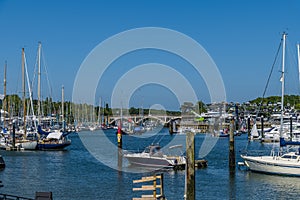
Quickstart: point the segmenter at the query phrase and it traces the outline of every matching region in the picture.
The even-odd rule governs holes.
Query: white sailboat
[[[30,90],[29,82],[27,70],[26,59],[24,49],[23,47],[22,52],[22,76],[23,84],[22,82],[23,92],[23,98],[22,96],[23,102],[23,112],[24,118],[23,135],[23,139],[17,140],[15,145],[17,146],[15,147],[19,147],[25,150],[35,150],[37,146],[37,140],[35,140],[27,139],[26,126],[26,107],[25,90],[26,86],[25,82],[25,73],[26,71],[27,79],[28,81],[27,81],[30,95],[32,94]],[[31,100],[31,96],[30,97]],[[32,101],[31,102],[32,104]]]
[[[267,156],[256,156],[240,155],[244,160],[245,165],[252,171],[269,174],[283,175],[296,176],[300,176],[300,152],[291,152],[283,154],[280,152],[276,155],[272,149],[271,155]],[[282,46],[282,74],[281,78],[282,86],[281,103],[280,136],[280,140],[284,141],[283,136],[283,129],[284,95],[284,86],[285,64],[285,53],[286,39],[286,35],[287,34],[283,33]],[[281,141],[280,143],[281,147],[282,145]]]

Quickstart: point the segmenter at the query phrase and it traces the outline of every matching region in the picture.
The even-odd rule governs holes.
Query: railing
[[[13,195],[5,194],[0,193],[0,200],[35,200],[31,198],[22,197]]]
[[[152,194],[145,195],[145,194],[143,195],[139,198],[134,198],[131,200],[155,200],[160,199],[164,200],[165,198],[164,194],[163,181],[163,174],[159,174],[159,175],[150,176],[146,177],[142,177],[142,179],[138,180],[134,180],[133,183],[139,183],[152,182],[152,184],[142,185],[141,188],[133,188],[133,191],[152,191]],[[161,190],[159,191],[161,192],[157,193],[157,189]]]

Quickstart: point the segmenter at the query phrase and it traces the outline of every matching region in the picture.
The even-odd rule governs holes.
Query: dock
[[[202,159],[200,160],[195,160],[195,168],[199,169],[206,168],[207,166],[207,160]],[[176,170],[185,170],[185,164],[178,164],[180,165],[175,165],[173,169]]]

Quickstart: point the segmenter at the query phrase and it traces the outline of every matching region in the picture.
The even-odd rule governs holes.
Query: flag
[[[282,75],[280,79],[280,82],[283,82],[284,76]]]

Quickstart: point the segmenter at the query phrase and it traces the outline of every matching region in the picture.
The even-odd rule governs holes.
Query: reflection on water
[[[78,135],[75,134],[70,136],[72,140],[72,145],[68,147],[66,151],[38,151],[18,152],[0,151],[6,163],[6,168],[0,172],[0,179],[4,185],[0,192],[18,195],[33,198],[36,191],[52,191],[55,199],[63,200],[96,199],[110,199],[127,200],[141,195],[132,192],[133,185],[132,181],[156,173],[164,172],[165,194],[168,199],[183,199],[185,178],[185,171],[178,171],[168,170],[153,172],[153,169],[146,170],[129,165],[126,159],[122,159],[122,169],[129,172],[121,172],[106,166],[90,154],[84,147]],[[267,175],[254,173],[246,171],[236,170],[234,176],[230,176],[228,166],[228,139],[220,139],[209,154],[205,158],[208,162],[208,168],[196,170],[196,199],[298,199],[300,194],[300,183],[299,178]],[[165,146],[173,137],[168,134],[168,130],[166,128],[164,131],[155,136],[140,138],[128,136],[123,136],[123,147],[128,150],[135,151],[142,151],[147,146],[155,141],[159,141],[160,145]],[[271,149],[273,145],[267,145],[263,146],[259,143],[248,143],[246,134],[236,138],[235,146],[237,162],[242,160],[238,152],[246,147],[250,149]],[[98,132],[91,133],[85,132],[80,132],[87,137],[100,143],[95,143],[94,150],[106,152],[108,146],[100,139],[95,136]],[[118,149],[106,153],[105,161],[118,167]],[[197,135],[195,139],[196,151],[196,159],[200,159],[198,153],[204,139],[206,135]],[[108,140],[116,144],[116,136],[114,130],[107,130],[101,137],[108,137]],[[184,136],[180,136],[182,141],[184,141]]]

